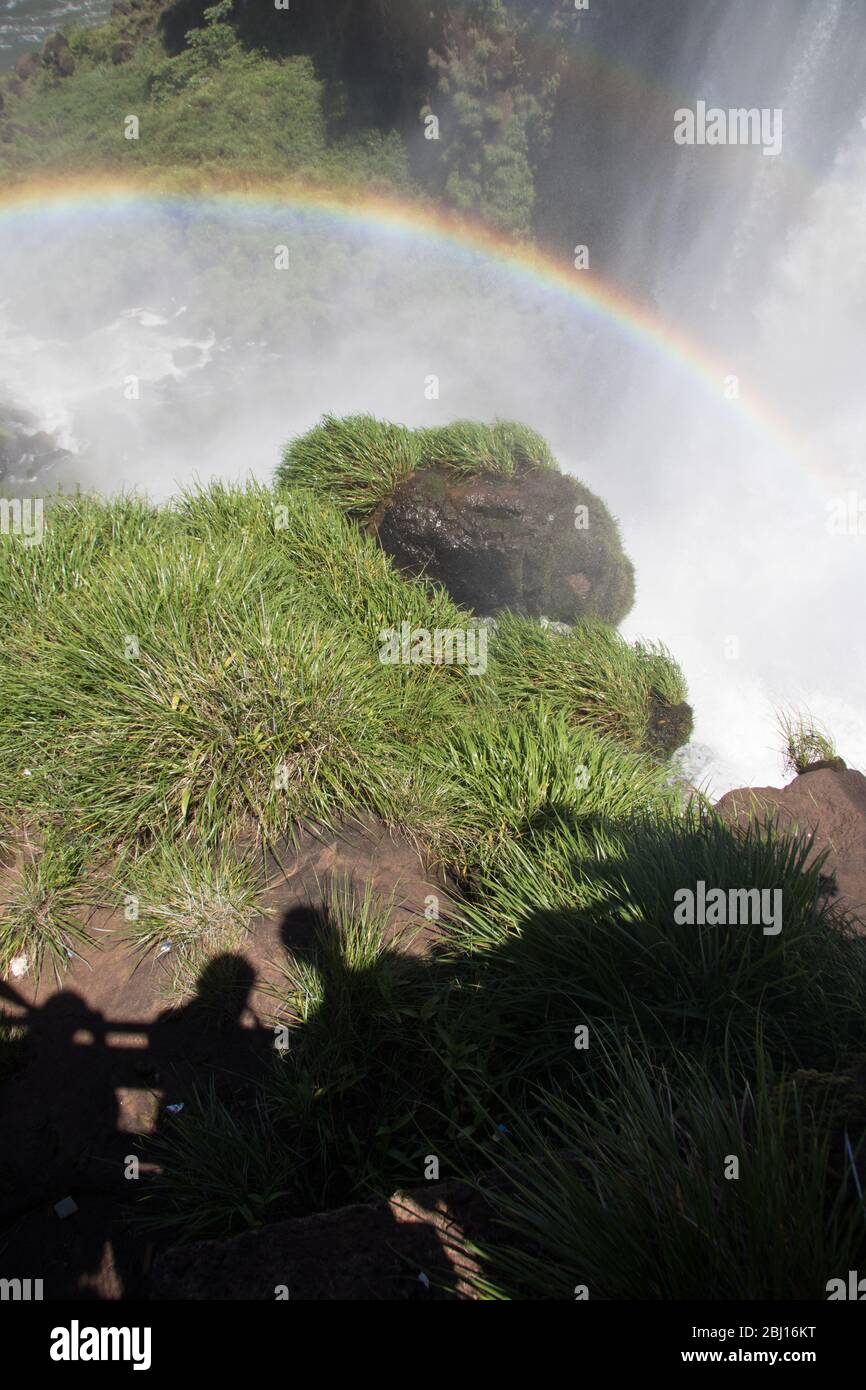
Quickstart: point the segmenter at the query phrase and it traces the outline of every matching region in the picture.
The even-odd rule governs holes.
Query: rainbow
[[[579,271],[545,251],[439,209],[393,199],[276,182],[249,184],[229,181],[172,187],[163,182],[89,175],[85,178],[26,181],[0,191],[0,226],[55,215],[65,220],[88,210],[127,211],[144,202],[175,208],[313,212],[365,229],[395,233],[474,253],[505,267],[508,273],[575,301],[587,313],[662,356],[694,379],[715,399],[741,412],[749,424],[803,467],[811,467],[801,441],[771,402],[741,382],[738,400],[730,403],[723,392],[732,366],[706,350],[700,342],[594,272]]]

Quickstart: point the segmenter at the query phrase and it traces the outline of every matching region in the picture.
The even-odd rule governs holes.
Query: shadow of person
[[[117,1109],[113,1088],[106,1085],[105,1020],[78,995],[66,989],[48,998],[41,1006],[31,1005],[6,984],[2,995],[20,1007],[14,1021],[27,1029],[24,1067],[4,1088],[0,1102],[0,1169],[16,1186],[26,1181],[30,1191],[36,1172],[46,1188],[55,1184],[54,1171],[81,1175],[90,1162],[96,1134],[116,1129]]]
[[[168,1248],[156,1263],[155,1280],[158,1297],[196,1299],[273,1299],[275,1288],[285,1285],[291,1298],[403,1300],[462,1296],[457,1286],[470,1264],[461,1240],[467,1218],[477,1230],[482,1213],[447,1158],[431,1183],[428,1156],[450,1153],[445,1134],[477,1121],[470,1094],[448,1082],[448,1062],[437,1055],[438,1026],[448,1029],[460,964],[433,949],[423,958],[369,939],[361,916],[351,925],[324,904],[292,907],[280,922],[281,939],[302,982],[318,981],[309,991],[310,1010],[291,1030],[287,1055],[259,1092],[265,1123],[253,1134],[265,1150],[266,1165],[247,1164],[248,1150],[229,1160],[230,1168],[199,1162],[198,1155],[215,1145],[223,1124],[242,1125],[241,1111],[208,1114],[193,1155],[202,1198],[223,1218],[219,1239],[253,1230],[256,1236],[235,1247]],[[263,1213],[254,1205],[264,1170],[288,1157],[274,1184],[283,1190]],[[178,1170],[176,1188],[194,1216],[198,1195]],[[167,1157],[174,1168],[188,1155],[179,1147]],[[233,1179],[231,1210],[224,1196],[228,1171]],[[239,1219],[247,1208],[261,1219]]]
[[[156,1132],[163,1128],[173,1112],[167,1107],[186,1107],[192,1099],[210,1088],[230,1100],[247,1092],[273,1054],[275,1033],[261,1022],[254,1008],[253,997],[258,974],[243,955],[226,952],[210,958],[199,973],[192,998],[184,1004],[166,1009],[150,1027],[147,1063],[164,1102]]]
[[[62,990],[39,1005],[32,1004],[12,986],[0,981],[3,1023],[26,1030],[22,1055],[0,1092],[0,1277],[43,1279],[45,1298],[135,1297],[146,1286],[147,1238],[129,1219],[131,1205],[142,1189],[129,1179],[133,1157],[141,1161],[140,1133],[164,1122],[165,1110],[154,1125],[152,1101],[121,1114],[120,1087],[171,1104],[188,1100],[194,1088],[214,1077],[229,1098],[251,1085],[275,1038],[253,1012],[252,996],[257,974],[243,957],[225,953],[209,961],[198,978],[194,997],[182,1007],[166,1010],[153,1023],[107,1019],[72,990]],[[59,1217],[54,1204],[72,1198],[68,1216]],[[129,1124],[131,1111],[136,1120],[149,1113],[146,1123]]]
[[[0,1220],[4,1227],[0,1276],[42,1278],[45,1298],[120,1296],[133,1281],[128,1249],[114,1219],[118,1200],[123,1195],[121,1166],[117,1159],[119,1116],[112,1050],[107,1046],[107,1020],[72,990],[63,990],[34,1006],[6,983],[0,985],[0,998],[15,1006],[15,1013],[5,1012],[5,1020],[27,1030],[19,1067],[0,1089]]]

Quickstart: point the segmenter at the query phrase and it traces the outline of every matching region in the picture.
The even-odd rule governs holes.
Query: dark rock
[[[692,707],[686,701],[674,706],[666,704],[654,696],[651,699],[646,732],[643,745],[646,751],[663,758],[669,757],[678,749],[688,743],[694,727],[694,719]]]
[[[443,584],[456,602],[488,616],[507,610],[569,623],[588,615],[618,625],[629,611],[634,597],[634,571],[623,551],[616,525],[603,503],[575,479],[552,470],[534,470],[510,477],[492,472],[462,478],[443,468],[416,471],[369,522],[383,547],[401,570]],[[588,508],[588,528],[576,529],[576,508]]]
[[[134,55],[134,45],[129,41],[119,41],[112,46],[110,56],[113,65],[121,65],[131,60]]]
[[[730,823],[741,824],[752,818],[763,823],[776,815],[780,829],[796,829],[812,837],[810,860],[826,849],[830,852],[823,871],[825,891],[834,896],[834,904],[852,914],[866,935],[866,777],[856,771],[814,766],[783,788],[747,788],[729,792],[717,803],[717,809]]]
[[[491,1218],[483,1198],[461,1192],[457,1203],[448,1183],[369,1205],[358,1205],[277,1223],[224,1242],[209,1241],[172,1248],[159,1257],[153,1273],[153,1292],[157,1298],[177,1300],[274,1300],[276,1288],[285,1287],[291,1301],[440,1299],[448,1296],[465,1299],[473,1297],[470,1281],[478,1267],[465,1242],[490,1232]],[[430,1286],[417,1278],[423,1271]],[[459,1221],[453,1211],[459,1205]]]
[[[839,756],[833,758],[818,760],[812,763],[801,771],[799,775],[804,776],[819,770],[826,769],[837,771],[843,771],[847,770],[847,763]]]
[[[0,402],[0,483],[6,480],[12,482],[35,479],[48,473],[69,456],[67,451],[59,447],[56,438],[49,433],[35,429],[35,422],[27,414]]]
[[[58,33],[50,37],[45,43],[42,56],[44,64],[58,75],[64,77],[71,76],[75,69],[75,61],[67,40],[63,35]]]

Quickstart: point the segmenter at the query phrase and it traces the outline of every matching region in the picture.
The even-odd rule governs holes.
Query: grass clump
[[[420,466],[420,451],[418,437],[406,427],[377,420],[371,416],[336,417],[326,416],[319,425],[287,446],[276,476],[278,486],[309,488],[332,501],[344,511],[358,515],[368,515]]]
[[[148,835],[195,833],[215,844],[224,830],[252,816],[272,835],[283,834],[296,817],[320,818],[365,806],[396,818],[397,792],[412,764],[411,749],[437,719],[452,718],[469,697],[465,668],[391,667],[378,660],[380,627],[432,611],[424,590],[392,574],[384,558],[333,510],[303,498],[288,500],[285,527],[279,528],[274,501],[238,492],[233,521],[226,494],[203,495],[200,512],[190,498],[176,512],[158,512],[152,530],[136,538],[137,512],[126,544],[100,551],[79,535],[80,565],[52,573],[32,552],[0,550],[21,585],[28,563],[45,596],[36,622],[26,607],[9,623],[7,660],[1,669],[0,762],[6,807],[61,807],[90,839],[110,845]],[[84,524],[101,530],[98,515],[85,513]],[[58,504],[60,534],[69,524]],[[83,509],[71,504],[76,524]]]
[[[511,476],[539,468],[557,470],[557,465],[548,445],[541,435],[518,422],[498,420],[491,425],[469,420],[461,420],[442,427],[418,430],[421,457],[420,468],[445,468],[460,476],[470,476],[482,472],[493,472]]]
[[[487,471],[509,476],[539,468],[554,470],[558,468],[546,442],[540,435],[518,422],[498,421],[491,425],[469,420],[458,421],[444,427],[412,430],[367,416],[338,417],[326,416],[319,425],[288,443],[276,475],[277,485],[307,487],[358,517],[370,517],[414,471],[440,467],[460,477]]]
[[[155,1161],[164,1165],[171,1178],[165,1180],[158,1174],[144,1201],[142,1220],[185,1241],[235,1235],[278,1219],[284,1214],[296,1167],[296,1156],[276,1139],[270,1120],[254,1102],[239,1118],[221,1097],[215,1079],[207,1087],[194,1092],[184,1113],[173,1119],[149,1150]]]
[[[225,842],[214,850],[210,845],[188,840],[177,842],[163,839],[130,862],[117,876],[118,896],[123,899],[128,938],[139,953],[152,955],[164,966],[163,995],[173,1004],[183,1003],[199,993],[198,983],[207,964],[230,953],[244,950],[254,918],[258,913],[261,890],[261,868],[253,856],[241,856]]]
[[[422,752],[422,764],[434,770],[451,805],[449,822],[455,842],[452,863],[459,859],[465,872],[494,864],[501,854],[511,852],[526,836],[562,819],[579,829],[586,825],[630,822],[650,808],[658,812],[674,801],[664,769],[609,735],[597,733],[589,724],[581,726],[541,700],[527,704],[506,721],[499,707],[480,709],[475,717],[455,728],[443,742]]]
[[[275,476],[278,487],[305,487],[368,525],[401,569],[446,588],[458,602],[486,617],[508,610],[572,623],[583,617],[595,617],[616,625],[627,615],[634,601],[634,570],[623,549],[618,524],[602,501],[577,479],[561,473],[543,437],[521,424],[505,420],[489,424],[463,420],[441,428],[412,430],[365,416],[338,419],[329,415],[315,428],[287,445]],[[469,478],[483,479],[484,501],[466,495],[459,485]],[[454,526],[436,522],[443,505],[461,515]],[[460,523],[479,534],[475,547],[462,536]],[[662,666],[665,653],[653,650],[646,655]]]
[[[597,620],[583,619],[568,633],[555,632],[525,618],[509,614],[498,620],[495,641],[491,649],[497,691],[506,709],[524,709],[542,698],[573,725],[611,735],[637,751],[653,745],[652,723],[654,704],[670,709],[684,704],[688,693],[683,673],[667,650],[659,645],[629,644],[614,628]],[[687,740],[691,726],[679,730],[675,747]]]
[[[857,1267],[866,1246],[865,1209],[851,1187],[832,1134],[830,1097],[804,1097],[795,1080],[774,1072],[770,1059],[760,1053],[756,1075],[728,1064],[717,1079],[687,1056],[675,1056],[667,1066],[651,1063],[640,1049],[616,1043],[605,1058],[606,1095],[599,1103],[560,1094],[549,1097],[545,1125],[523,1129],[521,1151],[499,1164],[504,1185],[492,1198],[504,1231],[491,1239],[477,1289],[483,1298],[572,1300],[581,1285],[592,1299],[825,1299],[828,1277]]]
[[[588,1282],[592,1297],[685,1297],[692,1278],[696,1297],[783,1296],[787,1286],[814,1298],[816,1270],[828,1279],[856,1224],[843,1194],[840,1116],[856,1151],[862,1127],[838,1088],[827,1081],[828,1109],[813,1086],[806,1107],[798,1070],[839,1071],[863,1043],[865,945],[822,916],[796,847],[731,832],[708,816],[659,828],[592,818],[581,824],[560,811],[504,843],[479,873],[433,956],[421,961],[384,946],[384,916],[372,901],[340,891],[316,918],[311,945],[288,962],[275,1016],[289,1025],[290,1045],[260,1085],[250,1122],[266,1154],[291,1152],[296,1160],[272,1219],[420,1186],[427,1154],[441,1156],[441,1175],[477,1179],[515,1238],[494,1243],[487,1274],[492,1297],[571,1297],[575,1285]],[[783,882],[786,917],[781,940],[744,926],[735,934],[675,926],[672,894],[696,872],[720,882]],[[207,1209],[214,1234],[233,1228],[239,1194],[256,1191],[239,1145],[231,1203],[219,1196],[224,1176],[196,1196],[188,1175],[189,1151],[160,1148],[161,1176],[182,1231],[184,1206]],[[238,1112],[209,1102],[189,1115],[207,1184],[212,1150]],[[759,1259],[775,1230],[802,1231],[816,1248],[801,1277],[785,1273],[787,1236],[769,1264]],[[729,1153],[741,1158],[741,1182],[725,1181],[723,1163]],[[505,1200],[478,1175],[503,1168]],[[701,1253],[716,1244],[721,1253],[696,1276]],[[577,1025],[587,1026],[590,1046],[576,1050]],[[501,1124],[517,1139],[503,1157]],[[632,1244],[644,1252],[631,1270]]]
[[[492,964],[515,1052],[525,1059],[536,1049],[562,1049],[575,1023],[591,1019],[623,1034],[637,1027],[652,1044],[683,1046],[708,1058],[735,1044],[744,1058],[761,1020],[765,1040],[781,1063],[832,1067],[863,1039],[862,1011],[866,1005],[866,942],[852,934],[821,897],[821,862],[809,863],[809,841],[768,826],[732,830],[713,812],[693,804],[686,813],[658,812],[633,822],[576,824],[562,816],[505,852],[483,877],[475,900],[464,909],[454,928],[471,950],[483,949]],[[728,926],[691,924],[676,920],[677,893],[703,882],[728,892],[746,888],[781,894],[781,931],[766,934],[759,923]]]
[[[792,711],[780,711],[777,715],[777,724],[783,743],[782,751],[785,771],[800,775],[816,765],[827,765],[838,770],[844,770],[846,765],[839,755],[832,737],[811,715]]]
[[[468,665],[388,661],[387,633],[402,627],[458,633],[475,621],[440,589],[398,574],[374,540],[307,488],[286,491],[213,485],[155,509],[138,499],[57,498],[48,507],[44,544],[26,549],[9,536],[0,545],[0,581],[8,658],[0,668],[0,803],[8,817],[62,815],[95,855],[165,836],[197,837],[212,845],[250,819],[276,839],[300,819],[323,820],[365,809],[423,841],[433,854],[445,852],[454,791],[431,749],[451,745],[452,735],[487,708],[488,724],[543,697],[569,722],[638,746],[651,686],[633,677],[641,662],[628,646],[601,626],[590,631],[595,656],[528,623],[507,622],[490,637],[491,668],[473,675]],[[588,674],[577,678],[564,657],[573,652]],[[498,795],[491,765],[490,809]],[[548,684],[542,677],[549,649]]]
[[[83,860],[80,851],[50,828],[36,845],[27,836],[13,861],[4,872],[0,896],[0,974],[7,974],[15,958],[24,958],[28,974],[38,982],[44,967],[50,966],[59,985],[72,957],[92,941],[86,926],[87,903],[83,885]]]

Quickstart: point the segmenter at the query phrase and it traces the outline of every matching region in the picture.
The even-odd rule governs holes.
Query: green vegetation
[[[808,1077],[794,1075],[785,1085],[776,1078],[766,1054],[759,1054],[755,1081],[729,1065],[716,1078],[688,1057],[674,1054],[668,1067],[650,1063],[641,1051],[612,1041],[603,1061],[608,1094],[596,1105],[561,1095],[550,1096],[544,1125],[530,1126],[522,1136],[527,1151],[499,1161],[505,1190],[496,1197],[507,1230],[501,1247],[489,1252],[477,1292],[486,1298],[573,1298],[579,1285],[593,1298],[626,1300],[817,1299],[824,1293],[829,1271],[854,1269],[864,1247],[862,1207],[848,1196],[849,1173],[840,1170],[833,1122],[833,1077],[815,1094]],[[730,1157],[740,1164],[735,1178]]]
[[[806,843],[773,827],[733,828],[695,799],[685,808],[656,735],[659,710],[678,711],[687,696],[681,672],[662,646],[629,643],[599,622],[562,634],[508,614],[489,633],[489,665],[482,676],[459,664],[382,662],[382,631],[405,623],[428,630],[468,630],[476,620],[438,587],[402,576],[355,519],[423,449],[439,446],[439,466],[468,467],[470,439],[504,470],[551,465],[540,440],[512,425],[414,433],[367,420],[327,422],[301,443],[318,487],[300,469],[271,488],[210,485],[157,508],[138,498],[55,497],[47,509],[44,543],[26,549],[14,535],[0,537],[0,813],[7,845],[22,826],[40,826],[38,846],[17,887],[7,873],[2,963],[24,950],[61,968],[89,901],[126,908],[125,936],[161,970],[168,1000],[236,1021],[251,983],[242,950],[263,900],[268,849],[279,860],[300,824],[371,813],[450,872],[453,887],[436,946],[421,958],[386,944],[388,905],[345,885],[333,890],[313,924],[311,945],[293,950],[272,993],[272,1018],[290,1033],[257,1080],[213,1079],[155,1139],[146,1219],[185,1239],[230,1233],[421,1183],[426,1154],[439,1157],[442,1176],[479,1182],[505,1226],[484,1248],[480,1296],[557,1298],[587,1282],[593,1296],[822,1296],[825,1279],[862,1259],[865,1228],[846,1153],[861,1145],[863,1121],[843,1081],[866,1050],[866,942],[830,904]],[[678,924],[673,915],[677,890],[698,883],[782,892],[784,931]],[[726,1155],[740,1157],[740,1182],[725,1179]],[[345,485],[351,508],[331,495]]]
[[[147,1],[99,27],[69,27],[67,62],[31,65],[23,80],[13,76],[0,83],[0,174],[10,177],[51,173],[147,174],[171,182],[274,179],[370,189],[435,200],[521,238],[531,234],[539,215],[538,183],[550,150],[557,99],[580,23],[570,0],[477,0],[431,7],[418,0],[336,0],[324,10],[300,7],[290,23],[271,7],[207,4],[205,0],[181,0],[168,7]],[[140,139],[123,137],[127,116],[139,116]],[[428,116],[440,121],[440,139],[423,139]]]
[[[708,812],[635,826],[624,788],[609,820],[599,799],[581,822],[562,809],[503,833],[501,851],[474,880],[438,951],[425,962],[383,947],[381,914],[344,896],[322,910],[311,947],[290,960],[276,1000],[292,1041],[243,1108],[212,1093],[164,1132],[154,1152],[162,1170],[153,1191],[173,1233],[218,1236],[259,1224],[265,1173],[269,1220],[421,1185],[426,1154],[439,1156],[442,1176],[478,1180],[506,1228],[485,1250],[482,1296],[566,1298],[583,1282],[595,1297],[778,1297],[790,1292],[818,1299],[834,1269],[855,1267],[864,1249],[863,1211],[851,1182],[845,1139],[856,1153],[864,1127],[855,1085],[839,1085],[863,1048],[866,945],[817,904],[818,868],[805,869],[803,846],[733,832]],[[779,941],[751,928],[673,927],[670,906],[675,885],[706,874],[719,882],[782,883],[787,923]],[[740,1159],[739,1182],[724,1175],[729,1154]],[[589,1030],[585,1051],[574,1044],[580,1025]],[[810,1252],[792,1273],[790,1251]]]
[[[224,842],[215,854],[208,844],[187,840],[179,842],[163,839],[122,866],[115,875],[114,898],[125,903],[130,923],[127,934],[135,949],[167,956],[162,992],[170,1003],[179,1003],[198,993],[198,983],[207,965],[226,953],[243,951],[257,909],[260,891],[260,873],[254,858],[231,853]]]
[[[236,175],[245,179],[283,179],[409,192],[413,189],[403,140],[393,131],[368,130],[331,139],[325,108],[325,88],[309,55],[274,59],[242,47],[232,26],[219,20],[216,7],[206,28],[191,31],[186,49],[170,58],[156,32],[143,34],[126,62],[113,64],[110,53],[123,28],[120,19],[102,29],[79,29],[69,36],[76,67],[71,76],[61,78],[47,66],[22,84],[15,79],[3,91],[0,175],[97,172],[134,176],[145,172],[182,180],[185,170],[199,181]],[[126,138],[126,120],[132,114],[140,120],[139,138]]]
[[[839,756],[832,738],[810,715],[791,711],[781,711],[777,716],[777,725],[783,741],[783,758],[786,771],[800,775],[816,765],[827,765],[844,771],[846,764]]]
[[[544,5],[535,2],[511,4],[504,0],[472,0],[459,6],[447,6],[429,60],[436,83],[423,114],[436,114],[445,133],[434,147],[440,153],[443,197],[458,210],[480,215],[496,229],[527,236],[532,231],[536,206],[535,172],[548,152],[556,96],[568,57],[561,37],[576,30],[574,8],[564,0]]]
[[[50,964],[57,979],[61,978],[72,954],[91,941],[85,924],[87,903],[83,894],[83,864],[78,850],[48,827],[40,844],[33,844],[26,834],[20,853],[4,873],[0,893],[0,973],[5,975],[16,958],[26,957],[28,971],[38,980],[44,967]]]
[[[634,601],[634,569],[623,549],[618,524],[602,500],[578,480],[561,473],[544,438],[520,423],[499,420],[492,424],[461,420],[443,427],[412,430],[364,415],[340,419],[328,415],[317,427],[287,444],[276,478],[281,485],[306,489],[371,525],[399,565],[404,563],[404,547],[408,552],[407,571],[417,573],[413,555],[418,547],[433,555],[431,576],[462,602],[479,606],[480,617],[508,608],[572,623],[581,618],[597,618],[615,626],[627,615]],[[459,484],[472,477],[482,478],[488,491],[501,480],[521,478],[518,502],[524,513],[500,513],[494,544],[471,558],[439,541],[427,518],[447,498],[450,507],[465,507]],[[657,685],[663,703],[668,657],[663,650],[648,646],[638,659],[658,673],[645,681],[639,718],[647,725],[647,691]],[[415,530],[407,540],[400,520],[392,532],[386,508],[402,484],[410,484],[411,498],[403,497]],[[691,726],[687,720],[655,740],[667,753],[687,740]],[[485,517],[499,501],[492,495],[480,509]],[[467,525],[476,525],[473,500],[468,500]],[[604,637],[587,642],[594,653],[604,647]],[[626,660],[617,648],[610,656],[614,667]],[[587,524],[577,525],[581,513]]]
[[[442,427],[418,431],[422,462],[420,466],[428,468],[444,467],[460,476],[471,476],[480,472],[492,472],[511,476],[537,469],[558,469],[545,438],[518,422],[500,420],[491,425],[465,419]]]
[[[364,813],[407,835],[452,877],[454,901],[437,947],[423,959],[386,947],[387,904],[337,888],[316,917],[311,947],[288,956],[272,1004],[292,1043],[242,1092],[212,1080],[153,1143],[149,1219],[178,1238],[222,1237],[263,1223],[421,1185],[426,1154],[483,1189],[503,1227],[483,1249],[482,1298],[568,1298],[584,1283],[593,1298],[823,1298],[827,1279],[866,1262],[866,1214],[852,1167],[863,1162],[862,1058],[866,1052],[866,941],[829,902],[806,843],[771,826],[734,829],[697,801],[683,808],[667,758],[690,734],[683,673],[661,645],[626,642],[610,625],[584,619],[565,636],[508,613],[491,634],[489,671],[479,679],[459,665],[388,665],[379,659],[382,630],[405,623],[431,631],[468,629],[475,620],[440,588],[402,577],[360,527],[416,469],[512,474],[557,468],[543,439],[509,421],[412,431],[367,417],[330,418],[286,449],[275,488],[210,486],[158,508],[138,499],[54,498],[41,546],[0,535],[0,814],[5,852],[0,887],[0,975],[22,954],[33,978],[98,945],[87,915],[96,902],[128,909],[124,932],[140,959],[158,963],[168,1001],[235,1018],[248,982],[236,966],[263,901],[265,850],[283,851],[300,825]],[[0,178],[63,174],[155,175],[168,184],[287,180],[434,197],[507,233],[531,235],[575,14],[568,0],[479,0],[435,7],[413,0],[308,6],[291,45],[269,12],[189,1],[172,6],[164,34],[149,11],[70,33],[72,75],[46,67],[0,84]],[[696,883],[782,892],[783,932],[676,924],[674,893]],[[830,738],[806,716],[781,716],[789,768],[840,763]],[[231,287],[244,247],[196,226],[200,259]],[[0,1082],[21,1066],[23,1029],[0,1027]],[[381,103],[357,77],[373,49],[390,85]],[[436,114],[443,138],[422,143],[423,117]],[[367,22],[367,52],[358,58],[357,10]],[[130,113],[141,120],[140,139],[123,138]],[[631,602],[626,569],[613,607]],[[599,541],[619,544],[614,520]]]
[[[503,710],[515,704],[521,657],[515,633],[532,646],[532,624],[505,625],[502,661],[487,678],[460,664],[390,664],[381,662],[382,631],[406,623],[428,630],[467,631],[475,621],[440,589],[398,575],[377,545],[336,508],[305,489],[276,491],[256,486],[235,490],[218,484],[158,509],[128,496],[107,503],[84,497],[56,498],[48,509],[44,543],[27,549],[12,535],[0,539],[6,658],[0,670],[0,797],[6,816],[56,817],[93,860],[131,845],[149,846],[166,835],[197,838],[214,848],[252,822],[273,842],[301,819],[327,819],[365,809],[412,835],[434,855],[445,859],[472,830],[460,770],[443,768],[440,750],[460,735],[484,746],[501,738]],[[544,746],[544,776],[557,781],[551,767],[576,755],[568,739],[611,730],[639,750],[653,683],[640,677],[641,653],[599,626],[587,630],[586,651],[578,640],[540,634],[558,673],[545,691],[538,670],[530,692],[547,698],[559,722]],[[569,684],[567,650],[582,662],[582,674]],[[539,716],[526,700],[529,731]],[[500,793],[491,786],[489,804],[495,809]]]
[[[596,733],[609,733],[631,748],[645,749],[653,739],[650,722],[655,701],[661,702],[671,710],[685,703],[688,691],[680,668],[663,647],[644,644],[629,645],[615,629],[597,621],[583,620],[566,635],[542,628],[538,623],[508,614],[499,620],[491,656],[495,668],[497,688],[506,709],[529,709],[540,699]],[[674,747],[689,738],[689,728]]]
[[[288,445],[277,473],[277,482],[283,486],[308,488],[348,513],[358,516],[370,515],[380,503],[388,499],[399,485],[422,464],[420,433],[367,416],[341,417],[326,416],[320,424]]]
[[[460,477],[487,471],[509,476],[535,469],[557,469],[545,439],[517,422],[498,421],[491,425],[473,421],[458,421],[443,427],[412,430],[367,416],[338,417],[326,416],[318,426],[287,444],[277,475],[277,482],[284,486],[308,488],[356,517],[368,517],[417,469],[443,468]]]

